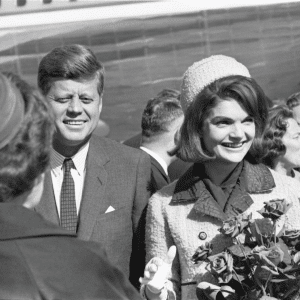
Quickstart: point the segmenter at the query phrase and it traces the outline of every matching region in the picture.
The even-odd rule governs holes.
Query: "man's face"
[[[96,77],[85,80],[73,80],[65,79],[57,80],[53,82],[49,91],[46,96],[53,109],[55,120],[55,126],[54,141],[58,142],[61,146],[72,147],[80,147],[87,142],[97,125],[102,107],[102,99],[98,93],[97,87],[98,83],[98,78]]]

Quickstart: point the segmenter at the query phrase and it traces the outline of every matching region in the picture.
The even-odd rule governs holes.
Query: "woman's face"
[[[230,98],[226,100],[222,100],[213,108],[211,110],[208,116],[204,121],[203,126],[202,138],[204,147],[209,154],[216,156],[216,162],[228,164],[236,164],[243,160],[252,144],[255,134],[255,126],[254,119],[248,115],[248,114],[235,99]]]
[[[286,148],[286,152],[280,159],[284,164],[286,168],[291,170],[293,168],[300,167],[300,128],[296,120],[292,118],[288,118],[290,119],[287,119],[287,129],[285,133],[282,138],[282,141]]]

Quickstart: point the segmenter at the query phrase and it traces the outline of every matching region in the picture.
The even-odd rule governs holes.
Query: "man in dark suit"
[[[149,100],[143,112],[141,121],[142,133],[138,134],[122,143],[134,148],[140,148],[149,154],[151,158],[152,181],[151,188],[152,186],[151,192],[153,193],[174,180],[180,177],[188,168],[190,164],[177,159],[177,157],[171,154],[175,147],[175,138],[180,128],[183,121],[183,114],[179,99],[180,95],[179,91],[171,89],[164,89],[154,98]]]
[[[164,90],[154,98],[149,100],[143,112],[141,124],[142,130],[140,149],[149,154],[151,158],[152,190],[152,194],[171,182],[168,173],[168,168],[172,162],[176,160],[176,156],[170,153],[175,149],[175,138],[182,124],[184,118],[180,103],[177,97],[174,96],[175,91],[171,90]]]
[[[76,233],[65,230],[45,220],[37,213],[32,210],[39,202],[43,192],[45,172],[49,164],[53,127],[53,121],[50,115],[48,106],[44,98],[35,90],[15,75],[0,73],[0,166],[0,270],[0,299],[60,300],[103,300],[125,300],[140,299],[139,295],[126,277],[115,267],[110,264],[98,243],[82,241],[76,238]]]
[[[46,174],[44,194],[40,203],[35,209],[48,220],[69,230],[76,232],[79,239],[99,242],[104,248],[111,262],[128,276],[135,282],[140,274],[136,274],[138,266],[142,270],[144,258],[136,252],[137,248],[142,242],[143,228],[139,228],[140,219],[149,197],[148,185],[150,180],[150,158],[141,151],[135,151],[117,142],[96,136],[92,133],[97,126],[102,106],[104,68],[91,50],[81,45],[69,45],[54,49],[41,60],[38,73],[38,86],[52,107],[54,115],[55,128],[50,166],[50,171]]]

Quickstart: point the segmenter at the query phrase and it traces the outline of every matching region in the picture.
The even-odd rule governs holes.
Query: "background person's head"
[[[263,135],[263,139],[265,154],[262,160],[263,163],[281,173],[292,176],[292,169],[300,167],[300,128],[293,116],[293,114],[288,107],[284,105],[280,105],[270,109],[268,116],[267,125]]]
[[[175,160],[176,156],[169,154],[175,149],[175,137],[182,124],[184,116],[179,99],[178,100],[180,94],[177,90],[165,89],[158,94],[155,98],[148,100],[147,104],[143,112],[141,124],[142,130],[142,141],[141,145],[146,147],[155,152],[163,152],[167,154]]]
[[[48,165],[50,154],[50,146],[52,141],[53,123],[52,115],[44,98],[39,92],[15,75],[7,73],[0,73],[0,104],[1,108],[0,115],[1,116],[0,135],[0,202],[10,202],[21,203],[27,207],[31,207],[37,204],[40,199],[43,187],[43,175]]]
[[[89,49],[81,45],[67,45],[54,49],[43,58],[40,63],[38,73],[38,85],[41,90],[51,105],[54,113],[56,131],[55,129],[53,145],[58,152],[65,156],[73,156],[89,139],[92,133],[97,126],[102,108],[102,100],[104,80],[104,67],[97,59],[94,53]]]
[[[295,120],[296,120],[299,125],[300,123],[300,92],[296,92],[288,97],[286,103],[289,109],[293,112],[293,116]]]
[[[255,80],[251,78],[247,68],[232,58],[220,55],[221,56],[213,56],[196,63],[188,69],[183,78],[181,99],[182,105],[185,109],[185,119],[181,129],[181,134],[179,142],[177,155],[184,161],[197,162],[203,162],[215,160],[219,156],[224,156],[229,162],[238,163],[250,152],[249,159],[254,157],[257,159],[261,144],[260,139],[265,126],[269,100]],[[217,120],[213,119],[216,114],[218,115]]]

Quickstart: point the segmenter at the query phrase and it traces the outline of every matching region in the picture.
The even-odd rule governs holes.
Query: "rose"
[[[210,272],[211,272],[214,277],[216,277],[219,283],[227,283],[232,279],[233,265],[233,260],[232,255],[226,252],[222,252],[212,257],[209,257],[210,262],[207,266],[206,269]]]
[[[300,240],[300,230],[292,229],[290,230],[285,230],[284,234],[281,237],[285,243],[289,246],[295,246]]]
[[[259,277],[266,280],[270,272],[275,275],[278,275],[277,265],[281,262],[282,262],[284,257],[284,253],[280,248],[278,245],[276,245],[269,248],[267,248],[264,246],[259,246],[255,247],[252,251],[252,255],[254,258],[259,264],[255,271],[258,275]],[[262,272],[261,268],[262,269],[263,269],[267,271],[268,272]]]
[[[272,239],[274,232],[274,226],[272,221],[268,218],[263,218],[261,219],[255,219],[250,225],[250,229],[252,236],[250,237],[255,238],[255,240],[258,245],[262,245],[267,244],[270,239]]]
[[[278,219],[281,216],[287,212],[288,210],[292,205],[291,203],[287,203],[285,199],[274,199],[276,200],[271,200],[267,202],[263,202],[265,203],[264,207],[260,210],[258,211],[263,217],[267,218],[271,218],[273,221]]]
[[[206,260],[209,255],[211,255],[212,251],[212,244],[208,242],[207,242],[203,245],[199,246],[192,257],[192,261],[196,264],[200,261],[202,261]]]
[[[203,281],[197,285],[196,291],[197,299],[201,300],[205,299],[214,300],[220,299],[224,299],[231,295],[235,294],[235,290],[231,287],[227,285],[223,286],[217,286],[208,282],[203,282]]]
[[[248,226],[251,219],[251,213],[250,215],[240,214],[240,215],[230,218],[224,221],[222,227],[218,230],[225,235],[230,236],[233,238],[240,234],[244,229]]]

